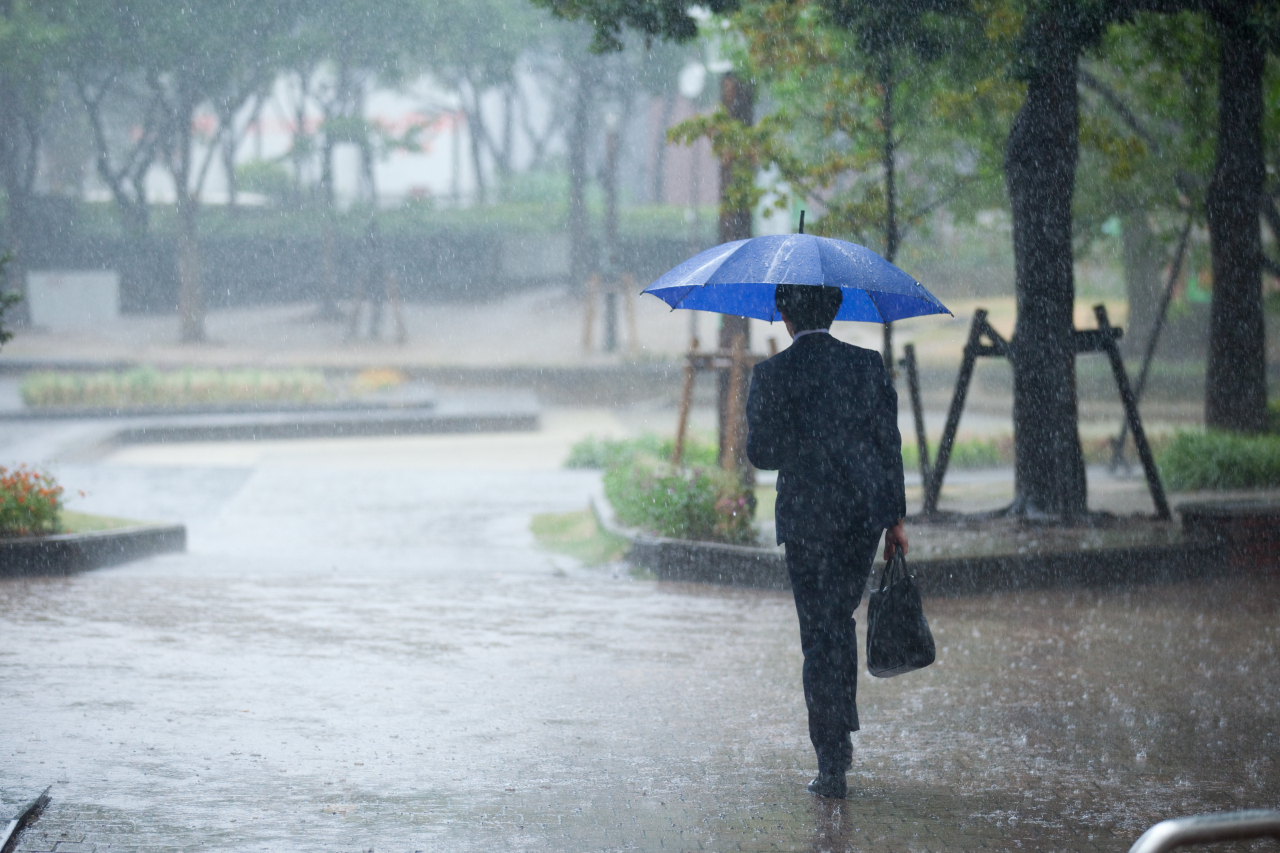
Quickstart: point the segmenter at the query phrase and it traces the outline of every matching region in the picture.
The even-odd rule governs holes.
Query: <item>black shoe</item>
[[[811,793],[824,797],[834,799],[845,799],[847,795],[847,783],[845,774],[842,772],[829,774],[821,773],[807,785],[807,790]]]

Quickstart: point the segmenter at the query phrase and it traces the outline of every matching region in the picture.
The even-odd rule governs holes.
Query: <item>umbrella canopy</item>
[[[866,247],[848,242],[801,233],[758,237],[726,243],[703,252],[673,268],[642,292],[657,296],[673,308],[709,311],[770,321],[781,319],[773,300],[777,284],[837,286],[845,296],[836,320],[885,323],[910,317],[952,313],[916,280]]]

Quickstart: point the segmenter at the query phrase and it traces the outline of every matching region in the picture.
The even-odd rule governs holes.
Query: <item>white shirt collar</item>
[[[793,342],[798,341],[802,336],[813,334],[830,334],[829,329],[812,329],[808,330],[804,330],[797,333],[793,336]]]

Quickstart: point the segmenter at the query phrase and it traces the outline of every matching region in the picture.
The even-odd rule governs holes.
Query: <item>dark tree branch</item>
[[[1159,151],[1160,143],[1145,127],[1138,118],[1115,91],[1084,68],[1079,68],[1078,73],[1078,78],[1085,86],[1095,92],[1130,128],[1154,153]]]

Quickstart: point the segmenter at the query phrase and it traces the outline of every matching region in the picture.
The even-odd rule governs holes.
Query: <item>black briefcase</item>
[[[867,648],[867,666],[871,676],[890,677],[928,666],[935,661],[935,644],[923,610],[920,594],[914,580],[907,572],[905,557],[900,547],[893,558],[883,569],[879,588],[871,591],[868,607]]]

